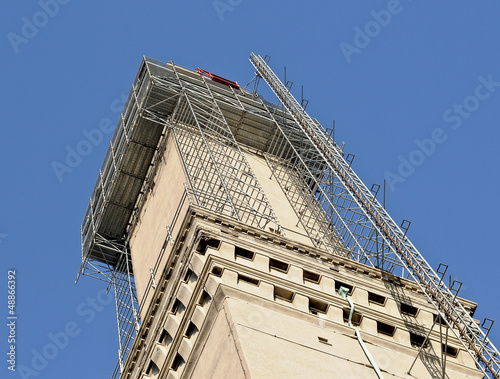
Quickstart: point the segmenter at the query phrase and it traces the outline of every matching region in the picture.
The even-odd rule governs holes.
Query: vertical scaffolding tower
[[[171,63],[166,64],[149,58],[144,58],[121,116],[102,167],[81,228],[82,248],[82,262],[78,276],[87,275],[103,280],[115,291],[119,344],[119,368],[122,368],[140,323],[139,316],[142,304],[138,304],[128,243],[149,190],[168,137],[174,138],[186,173],[186,193],[194,204],[256,227],[275,231],[285,237],[286,231],[279,223],[270,204],[239,145],[264,155],[268,165],[314,245],[330,253],[345,256],[355,261],[412,279],[416,282],[486,375],[499,378],[500,363],[497,350],[452,293],[416,249],[346,162],[340,149],[319,123],[308,115],[260,56],[251,53],[250,61],[281,102],[281,107],[241,88],[237,84],[214,75],[209,80],[204,70],[192,71]]]

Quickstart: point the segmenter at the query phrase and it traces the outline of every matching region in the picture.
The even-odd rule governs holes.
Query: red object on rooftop
[[[240,87],[238,83],[222,77],[209,72],[199,68],[196,69],[197,72],[210,78],[214,81],[231,87],[239,89]]]

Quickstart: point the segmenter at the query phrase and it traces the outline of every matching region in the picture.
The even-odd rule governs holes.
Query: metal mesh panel
[[[187,78],[176,72],[180,84],[182,88],[182,95],[172,117],[174,131],[185,168],[187,172],[192,192],[198,205],[229,216],[264,230],[270,223],[274,230],[279,230],[280,226],[268,201],[231,131],[209,88],[205,82],[194,84]]]

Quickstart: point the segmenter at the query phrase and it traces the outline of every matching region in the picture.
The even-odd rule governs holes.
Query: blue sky
[[[287,79],[294,81],[293,93],[300,99],[300,86],[304,84],[304,97],[309,100],[308,112],[327,127],[336,119],[336,140],[346,142],[346,152],[357,155],[352,166],[368,187],[387,178],[387,208],[395,221],[412,220],[408,236],[435,269],[443,261],[454,279],[464,282],[460,295],[480,303],[475,317],[500,319],[498,302],[499,188],[500,51],[498,47],[500,3],[492,0],[478,2],[393,0],[387,1],[339,1],[308,3],[296,0],[271,2],[242,0],[119,2],[44,0],[36,2],[9,2],[0,16],[2,134],[0,144],[2,181],[0,207],[0,263],[5,307],[2,314],[7,315],[7,270],[15,268],[17,284],[17,364],[32,369],[24,375],[9,372],[5,361],[0,368],[0,377],[64,378],[71,369],[73,378],[109,378],[116,362],[118,345],[113,302],[105,296],[103,283],[84,276],[76,287],[73,283],[80,265],[80,225],[111,135],[109,124],[115,125],[143,55],[195,69],[199,67],[246,85],[253,77],[253,69],[247,58],[251,52],[271,56],[270,66],[282,77],[283,67],[287,66]],[[88,154],[57,175],[53,165],[65,164],[68,153],[87,139]],[[490,335],[493,342],[500,346],[500,326],[494,325]],[[4,326],[1,339],[2,353],[8,349],[8,328]],[[102,139],[91,140],[89,133],[101,127]]]

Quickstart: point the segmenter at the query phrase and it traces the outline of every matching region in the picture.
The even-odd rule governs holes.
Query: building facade
[[[391,239],[380,237],[356,207],[350,180],[334,175],[321,146],[331,146],[341,154],[341,148],[329,137],[308,136],[301,128],[301,116],[274,104],[228,80],[201,70],[196,71],[144,58],[102,168],[82,228],[82,274],[104,278],[115,286],[120,339],[120,358],[113,377],[136,378],[481,378],[485,375],[461,340],[461,333],[429,296],[388,245]],[[458,307],[472,317],[477,304],[454,296]],[[318,121],[310,119],[320,129]]]

